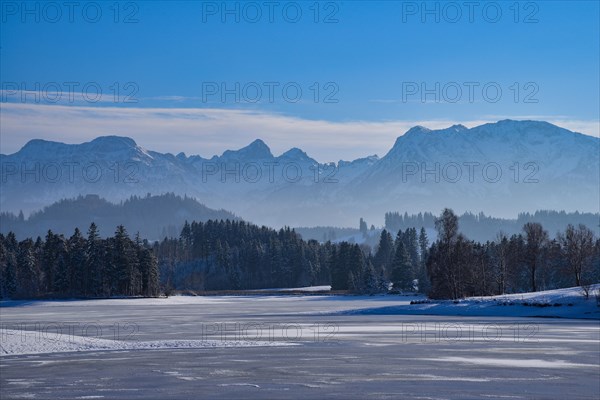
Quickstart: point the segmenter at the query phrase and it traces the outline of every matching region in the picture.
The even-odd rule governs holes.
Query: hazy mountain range
[[[460,124],[439,131],[416,126],[397,139],[390,151],[382,157],[371,156],[351,161],[321,164],[296,147],[276,157],[264,142],[257,140],[240,150],[230,150],[208,159],[195,155],[161,153],[144,149],[128,137],[105,136],[83,144],[67,144],[33,139],[15,154],[0,156],[2,167],[2,188],[0,199],[2,211],[34,211],[61,199],[96,193],[111,201],[120,201],[136,195],[172,193],[194,197],[208,207],[229,210],[247,220],[276,227],[284,225],[301,226],[331,225],[356,226],[359,217],[380,225],[385,212],[392,210],[413,213],[428,211],[438,214],[443,207],[452,207],[458,212],[470,211],[503,217],[515,217],[517,213],[545,209],[598,212],[600,179],[600,139],[573,132],[545,122],[505,120],[468,129]]]

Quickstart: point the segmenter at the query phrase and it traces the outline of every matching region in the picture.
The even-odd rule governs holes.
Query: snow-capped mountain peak
[[[269,147],[260,139],[256,139],[251,143],[249,145],[238,150],[228,150],[223,153],[222,157],[228,159],[226,158],[249,159],[268,159],[273,158],[272,154]]]
[[[403,136],[407,137],[412,135],[421,134],[425,134],[431,132],[432,130],[428,128],[424,127],[420,125],[418,125],[409,129]]]
[[[107,151],[114,151],[115,149],[128,148],[133,148],[137,147],[137,143],[132,139],[128,137],[112,135],[107,136],[101,136],[89,142],[89,146],[93,147],[94,150]]]
[[[296,147],[294,147],[287,151],[282,154],[279,158],[286,159],[303,162],[314,162],[314,160],[307,155],[307,153],[300,149]]]

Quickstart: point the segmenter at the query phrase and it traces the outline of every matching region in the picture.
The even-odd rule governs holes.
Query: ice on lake
[[[600,328],[598,319],[536,318],[509,316],[410,315],[401,313],[415,297],[394,296],[257,295],[221,297],[173,297],[166,299],[124,299],[4,303],[1,312],[0,344],[4,354],[0,359],[1,398],[41,398],[46,399],[111,398],[154,399],[177,398],[214,398],[285,399],[289,398],[390,399],[405,398],[460,399],[503,398],[520,399],[597,399],[600,392]]]

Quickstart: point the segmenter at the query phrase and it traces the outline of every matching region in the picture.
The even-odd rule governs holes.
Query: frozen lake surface
[[[499,316],[403,315],[398,312],[414,298],[397,296],[283,296],[173,297],[166,299],[119,299],[82,301],[10,302],[1,307],[0,356],[1,399],[65,399],[106,398],[160,399],[177,398],[260,399],[314,398],[447,399],[597,399],[600,394],[600,328],[598,320]]]

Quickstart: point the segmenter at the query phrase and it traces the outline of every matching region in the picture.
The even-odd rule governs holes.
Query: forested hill
[[[111,203],[97,195],[80,196],[76,198],[61,200],[25,218],[21,214],[17,216],[11,213],[0,213],[0,232],[6,234],[11,231],[19,238],[45,236],[49,229],[58,234],[71,235],[75,228],[79,228],[82,232],[86,232],[92,221],[98,226],[100,236],[107,237],[114,233],[115,226],[124,225],[128,232],[135,233],[139,232],[141,236],[150,240],[158,240],[167,237],[178,237],[186,221],[201,221],[226,219],[235,220],[240,219],[228,211],[211,209],[192,198],[169,193],[164,195],[142,197],[134,196],[118,204]]]

